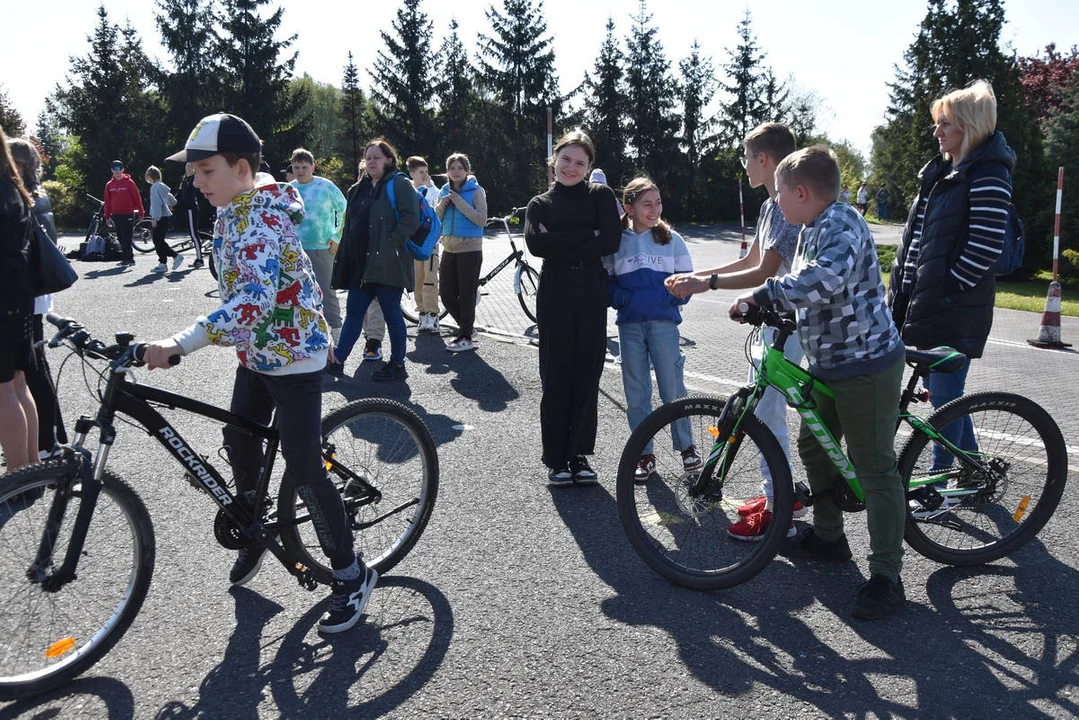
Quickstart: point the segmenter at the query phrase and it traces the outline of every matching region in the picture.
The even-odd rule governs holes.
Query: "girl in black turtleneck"
[[[596,155],[589,136],[578,130],[565,135],[554,148],[553,164],[556,181],[551,190],[530,200],[526,213],[525,240],[530,253],[544,259],[537,300],[540,371],[542,390],[540,417],[543,450],[542,461],[549,469],[549,486],[597,483],[597,477],[586,457],[594,452],[597,428],[599,382],[606,352],[606,323],[608,299],[608,277],[600,259],[617,251],[621,237],[621,222],[614,193],[609,187],[587,181]]]

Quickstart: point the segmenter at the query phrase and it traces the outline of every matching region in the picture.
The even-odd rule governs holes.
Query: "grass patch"
[[[1041,271],[1033,279],[1020,281],[1006,281],[998,280],[995,301],[995,307],[1040,313],[1044,311],[1049,284],[1052,280],[1052,271]],[[1079,286],[1062,283],[1062,292],[1061,315],[1079,317]],[[882,245],[877,247],[885,285],[889,286],[891,275],[890,270],[895,258],[896,246]]]

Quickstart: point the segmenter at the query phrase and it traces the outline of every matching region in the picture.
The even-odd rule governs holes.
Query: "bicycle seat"
[[[906,347],[906,363],[929,372],[952,373],[964,368],[968,361],[967,356],[948,346],[941,346],[928,350],[918,350],[910,347]]]

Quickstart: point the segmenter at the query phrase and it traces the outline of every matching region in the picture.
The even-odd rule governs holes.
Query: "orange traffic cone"
[[[1071,344],[1062,342],[1060,324],[1061,296],[1061,284],[1055,280],[1050,283],[1044,311],[1042,317],[1038,338],[1028,340],[1028,343],[1036,347],[1045,348],[1056,348],[1071,347]]]

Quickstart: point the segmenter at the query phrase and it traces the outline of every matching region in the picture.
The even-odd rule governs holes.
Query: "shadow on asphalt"
[[[619,595],[601,603],[608,617],[630,626],[651,626],[665,631],[677,643],[683,664],[697,679],[725,696],[742,696],[759,711],[778,699],[753,688],[760,685],[818,708],[826,717],[863,717],[872,716],[913,717],[927,714],[956,717],[985,716],[988,707],[1011,718],[1029,715],[1035,707],[1054,715],[1079,716],[1079,702],[1067,692],[1076,685],[1079,654],[1074,643],[1073,613],[1066,598],[1079,597],[1079,573],[1052,558],[1037,539],[1011,556],[1017,567],[941,568],[930,575],[927,591],[933,607],[910,602],[901,615],[874,623],[847,619],[855,593],[864,578],[854,563],[836,566],[825,563],[774,561],[760,575],[743,585],[723,591],[699,592],[673,585],[649,570],[633,551],[619,523],[616,501],[601,485],[589,488],[574,487],[552,492],[554,504],[592,569]],[[837,648],[838,624],[848,625],[871,650],[855,645],[861,658],[849,659]],[[1013,576],[1018,591],[1013,594],[979,592],[979,578],[992,574]],[[820,634],[820,625],[837,625],[837,635]],[[777,713],[792,711],[788,704],[773,707]],[[813,606],[817,601],[825,607],[826,617]],[[911,562],[929,562],[919,557],[907,554]],[[797,615],[811,612],[810,622]]]
[[[279,638],[264,638],[262,632],[271,619],[284,608],[250,589],[234,588],[237,625],[219,665],[201,682],[198,701],[193,706],[177,701],[166,703],[154,716],[159,720],[180,720],[226,716],[232,719],[260,718],[260,707],[271,694],[275,715],[282,717],[377,717],[393,711],[425,685],[443,663],[453,632],[453,613],[447,599],[435,586],[411,577],[390,577],[379,581],[359,626],[329,639],[319,636],[314,626],[328,607],[328,597],[298,619],[292,629]],[[378,664],[380,676],[369,685],[388,688],[376,697],[358,690],[367,671]],[[281,644],[271,663],[263,665],[260,657],[264,645]],[[390,668],[401,668],[401,677],[385,677]],[[350,705],[350,692],[365,700],[357,705]]]
[[[114,720],[134,718],[134,697],[129,687],[120,680],[107,677],[79,678],[50,693],[15,702],[0,710],[0,720],[11,720],[22,717],[30,717],[42,720],[54,718],[77,717],[94,717]]]

